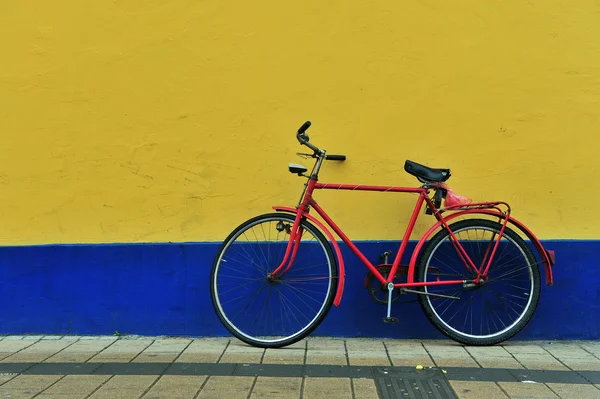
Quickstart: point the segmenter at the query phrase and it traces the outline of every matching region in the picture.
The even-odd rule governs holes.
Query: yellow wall
[[[300,150],[293,133],[304,120],[312,119],[311,140],[332,153],[345,153],[350,159],[344,164],[327,164],[321,181],[401,185],[417,183],[402,170],[405,158],[453,170],[451,187],[478,200],[506,199],[514,206],[514,216],[530,225],[542,238],[600,238],[593,207],[600,196],[598,185],[600,90],[600,4],[594,0],[474,1],[399,0],[293,1],[94,1],[64,0],[55,2],[4,0],[0,4],[0,243],[9,244],[81,242],[182,241],[221,240],[236,224],[277,204],[296,204],[302,181],[287,172],[287,162],[301,162],[293,154]],[[415,198],[388,194],[318,193],[317,198],[352,238],[398,239]],[[359,221],[352,215],[364,211]]]

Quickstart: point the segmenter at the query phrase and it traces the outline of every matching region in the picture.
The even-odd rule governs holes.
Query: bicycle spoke
[[[283,283],[283,285],[291,289],[308,297],[320,304],[320,301],[317,300],[312,296],[306,293],[321,294],[322,294],[322,292],[308,289],[304,288],[297,288],[285,283]]]
[[[264,278],[249,278],[245,277],[233,276],[221,275],[220,278],[233,279],[243,280],[258,281],[262,280]],[[235,270],[234,268],[233,270]]]
[[[268,261],[264,258],[264,253],[263,256],[264,261],[265,259],[265,265],[266,263],[264,270],[262,267],[261,270],[262,271],[266,274],[267,270],[266,269],[268,265]],[[255,247],[251,245],[250,248],[254,253],[255,256],[252,258],[251,259],[259,257],[255,250],[252,248]],[[243,233],[246,238],[249,242],[251,241],[246,235],[246,233]],[[260,267],[261,266],[255,263],[256,265]],[[254,230],[251,231],[257,236],[256,235],[254,232]],[[258,240],[257,241],[258,243]]]
[[[314,264],[306,266],[300,267],[296,267],[294,264],[287,273],[285,273],[289,275],[290,273],[297,272],[304,270],[313,269],[313,268],[326,266],[326,264],[322,263],[318,264]]]
[[[294,221],[280,216],[276,217],[268,216],[244,227],[223,247],[210,290],[216,297],[215,308],[222,318],[226,327],[237,336],[254,344],[287,342],[296,339],[313,324],[320,322],[319,315],[328,310],[333,300],[334,285],[337,281],[334,271],[335,264],[330,254],[327,241],[316,229],[307,226],[304,220],[299,228],[297,237],[288,254],[288,264],[283,267],[292,266],[278,279],[267,279],[267,275],[282,263],[291,238],[286,229],[278,230],[275,225],[282,222],[285,226],[292,226]]]
[[[222,302],[223,305],[234,302],[236,302],[242,298],[246,296],[246,294],[242,294],[234,298],[227,300],[229,301]],[[260,292],[266,285],[263,285],[259,291]]]
[[[264,288],[264,286],[262,286],[261,289],[256,292],[249,304],[250,305],[247,305],[238,312],[232,319],[233,321],[243,310],[245,314],[245,312],[248,308],[248,307],[252,305],[260,293]]]
[[[272,289],[273,289],[273,286],[270,286],[267,295],[268,305],[269,311],[270,309],[269,315],[272,315],[272,306],[270,298],[271,298],[270,294]],[[267,332],[269,323],[268,322],[268,317],[267,320],[265,324],[265,334],[263,335],[267,336],[268,335]],[[274,332],[274,327],[273,330]]]
[[[237,247],[239,247],[243,250],[246,255],[245,257],[237,248],[234,249],[238,250],[238,253],[241,257],[247,259],[250,264],[256,266],[254,269],[258,270],[259,272],[264,273],[266,269],[262,267],[252,259],[246,250],[245,250],[243,245],[241,245]],[[233,260],[243,265],[247,265],[246,263],[239,261],[236,259]]]
[[[321,302],[312,296],[308,294],[304,293],[304,291],[314,293],[318,293],[320,292],[309,290],[303,289],[303,290],[290,286],[292,285],[284,284],[285,285],[292,290],[291,292],[297,296],[305,305],[310,306],[308,303],[301,299],[297,294],[298,293],[302,294],[303,295],[307,298],[317,303],[317,304],[321,304]]]
[[[472,344],[481,340],[502,341],[504,336],[511,336],[525,325],[519,321],[530,319],[531,313],[527,314],[534,296],[539,296],[539,290],[534,292],[533,272],[536,265],[531,260],[533,255],[525,242],[507,227],[500,237],[501,224],[487,220],[471,220],[467,219],[450,225],[458,243],[462,245],[466,256],[478,267],[486,267],[490,264],[487,276],[481,283],[465,287],[454,285],[433,285],[425,288],[426,292],[433,294],[437,293],[459,297],[460,301],[446,298],[420,297],[421,303],[431,311],[433,323],[441,325],[445,333],[463,343]],[[446,230],[442,230],[433,239],[426,259],[421,260],[426,264],[419,266],[422,281],[472,280],[473,276],[468,270],[462,271],[464,262],[454,245],[454,241]],[[539,285],[539,271],[537,276]]]
[[[231,266],[221,264],[220,267],[221,269],[225,269],[239,274],[243,277],[236,276],[235,278],[249,278],[260,279],[264,278],[264,274],[263,276],[262,273],[260,277],[256,277],[256,273],[252,274],[242,271],[238,268],[230,267]]]
[[[291,312],[291,313],[298,322],[300,321],[296,318],[296,313],[297,312],[307,320],[310,320],[310,318],[306,316],[298,306],[286,296],[282,294],[282,296],[290,309],[292,308],[296,310],[297,311],[295,312]]]
[[[235,290],[239,290],[239,289],[247,286],[256,281],[250,281],[252,282],[248,282],[241,285],[237,285],[237,283],[232,289],[222,292],[220,290],[221,295],[222,295],[226,294]]]

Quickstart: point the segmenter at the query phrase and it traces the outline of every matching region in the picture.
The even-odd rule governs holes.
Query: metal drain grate
[[[374,369],[375,381],[380,397],[384,399],[458,399],[441,370],[434,369],[430,369],[419,371],[406,371],[406,372],[391,370],[386,368]]]

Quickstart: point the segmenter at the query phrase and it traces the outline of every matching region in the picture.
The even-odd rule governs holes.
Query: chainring
[[[388,301],[388,291],[373,274],[369,272],[366,277],[365,281],[365,285],[372,299],[378,303],[382,304],[387,305]],[[381,265],[375,266],[385,279],[387,278],[391,270],[392,265],[385,264]],[[399,290],[395,290],[392,294],[392,302],[396,301],[401,295]],[[399,277],[402,273],[397,272],[393,281],[396,283],[400,281]],[[399,267],[399,272],[402,267]]]

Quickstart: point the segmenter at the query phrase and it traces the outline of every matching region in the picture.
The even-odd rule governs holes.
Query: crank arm
[[[402,293],[406,292],[407,293],[411,293],[423,295],[438,297],[456,300],[460,300],[460,298],[459,297],[446,295],[440,294],[428,293],[420,291],[402,288],[401,291]]]

